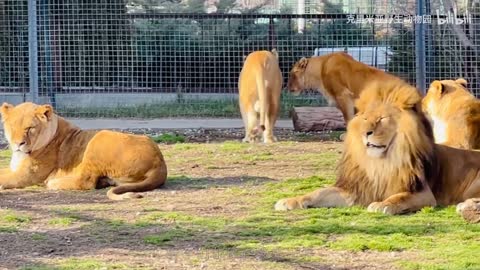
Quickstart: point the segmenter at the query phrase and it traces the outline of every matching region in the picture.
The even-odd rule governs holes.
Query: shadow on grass
[[[310,209],[282,213],[273,211],[273,202],[284,192],[303,192],[327,184],[328,180],[319,178],[299,179],[270,184],[274,179],[252,177],[202,178],[172,177],[164,188],[152,192],[154,198],[163,196],[164,191],[207,189],[219,187],[241,187],[247,189],[251,186],[257,187],[258,201],[252,201],[249,215],[241,217],[206,216],[177,212],[146,209],[157,204],[155,200],[137,200],[121,205],[108,200],[105,195],[106,190],[86,192],[57,192],[38,190],[17,191],[0,193],[0,205],[14,211],[29,211],[37,215],[53,217],[58,219],[73,218],[74,222],[63,227],[50,227],[31,229],[21,226],[15,230],[0,232],[0,261],[4,267],[37,266],[37,258],[60,259],[75,257],[95,257],[109,249],[122,250],[128,254],[141,251],[165,251],[169,254],[176,254],[188,250],[190,256],[217,256],[219,260],[242,258],[265,262],[280,263],[290,266],[311,269],[336,269],[321,262],[312,261],[304,251],[314,247],[319,248],[362,251],[371,249],[379,251],[430,250],[437,245],[450,245],[449,241],[456,241],[460,237],[475,239],[480,231],[480,227],[465,224],[450,208],[429,208],[413,215],[392,217],[379,214],[367,213],[364,208]],[[96,205],[107,206],[108,216],[98,217],[93,206],[90,210],[67,211],[50,206],[69,205]],[[440,244],[435,242],[447,236],[452,238]],[[62,269],[40,265],[38,269]],[[462,248],[467,249],[471,243],[464,242]],[[124,218],[128,213],[133,219]],[[285,187],[290,191],[281,191]],[[471,259],[464,259],[469,264]]]
[[[32,205],[38,205],[40,201],[43,205],[73,204],[71,205],[88,204],[115,204],[115,202],[107,198],[106,193],[110,187],[101,189],[84,191],[56,191],[48,190],[43,187],[36,187],[33,189],[29,188],[25,189],[3,190],[0,193],[0,199],[2,207],[10,207],[19,210],[29,210]],[[230,177],[211,178],[207,177],[195,178],[183,176],[176,176],[172,177],[168,177],[167,182],[161,187],[152,191],[143,193],[147,196],[162,196],[163,192],[175,190],[194,190],[224,187],[259,186],[269,182],[276,182],[277,180],[265,177],[252,177],[248,176]]]
[[[67,267],[62,267],[61,263],[53,265],[37,262],[37,258],[62,259],[68,259],[74,257],[92,257],[100,254],[107,249],[120,249],[128,252],[164,250],[172,251],[172,254],[187,249],[192,251],[191,256],[206,255],[210,257],[217,256],[219,260],[225,259],[225,256],[242,257],[262,261],[280,263],[295,266],[301,265],[310,269],[337,269],[320,263],[312,262],[306,262],[282,253],[257,250],[238,249],[229,244],[232,238],[237,237],[229,231],[213,229],[209,230],[175,224],[167,220],[158,219],[151,222],[128,223],[123,221],[111,219],[103,219],[80,212],[77,216],[78,222],[87,223],[79,227],[47,229],[37,232],[21,229],[13,233],[0,233],[1,242],[8,243],[0,246],[0,259],[3,267],[11,268],[18,267],[22,269],[71,269]],[[54,212],[59,218],[69,214],[61,212]],[[37,210],[41,212],[45,211],[45,214],[52,215],[52,211]],[[81,259],[76,263],[81,264]]]
[[[321,239],[314,244],[320,246],[324,245],[321,235],[337,235],[362,234],[386,236],[398,233],[401,237],[416,236],[430,236],[455,230],[455,227],[445,226],[448,220],[441,224],[432,219],[433,226],[422,225],[422,220],[411,220],[413,224],[398,224],[398,217],[386,217],[369,213],[357,208],[333,210],[329,209],[295,211],[287,217],[283,213],[271,212],[251,216],[244,219],[213,219],[163,211],[150,212],[146,211],[133,221],[123,221],[112,215],[112,219],[100,218],[89,212],[75,212],[75,218],[77,223],[82,225],[69,228],[47,228],[35,232],[21,228],[14,232],[0,233],[0,259],[5,267],[27,267],[27,269],[57,269],[52,266],[37,264],[36,258],[50,258],[59,259],[75,257],[88,257],[95,256],[107,249],[118,249],[130,251],[166,250],[175,255],[177,251],[192,250],[192,256],[198,256],[200,251],[211,256],[217,256],[221,253],[231,257],[244,257],[261,261],[278,263],[310,269],[337,269],[321,263],[309,261],[288,249],[282,252],[277,249],[270,250],[264,246],[283,242],[296,241],[297,248],[303,248],[302,245],[308,246],[309,240],[302,244],[302,239]],[[71,217],[72,213],[35,207],[29,209],[41,215],[55,216],[59,218]],[[366,215],[372,220],[369,224],[351,222],[357,219],[364,220]],[[465,226],[465,232],[478,232],[480,229],[473,226]],[[10,205],[11,210],[26,210],[25,205]],[[434,209],[432,213],[444,209]],[[304,214],[304,218],[294,218]]]
[[[169,177],[166,183],[163,188],[169,190],[181,190],[200,189],[204,189],[218,187],[231,187],[254,186],[260,186],[266,183],[273,182],[277,182],[277,180],[271,178],[265,177],[240,176],[230,177],[219,177],[221,178],[207,177],[195,178],[184,176],[175,176],[173,177]]]

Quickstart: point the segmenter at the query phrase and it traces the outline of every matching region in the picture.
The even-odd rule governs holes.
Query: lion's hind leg
[[[245,136],[243,140],[243,142],[249,142],[253,143],[258,141],[258,138],[259,130],[257,125],[258,121],[258,114],[255,110],[251,110],[245,113],[246,117],[246,127]]]
[[[349,121],[353,118],[355,113],[354,110],[354,100],[353,96],[349,90],[344,88],[343,93],[336,97],[336,104],[337,108],[341,111],[346,125],[347,125]],[[346,133],[342,133],[340,136],[340,140],[344,142],[346,135]]]
[[[128,183],[123,183],[116,181],[118,186],[111,188],[107,193],[108,198],[112,200],[119,200],[135,198],[141,198],[144,196],[139,193],[141,192],[150,191],[159,187],[165,183],[167,176],[167,169],[164,163],[159,166],[154,168],[152,168],[146,172],[143,180],[138,182],[134,179],[129,180]]]
[[[248,115],[243,105],[240,102],[240,110],[242,118],[244,124],[245,134],[244,139],[243,137],[242,142],[249,142],[249,138],[248,133],[249,135],[248,122]]]
[[[274,134],[275,123],[276,123],[278,112],[278,107],[279,106],[274,103],[272,103],[267,111],[268,113],[265,120],[265,129],[263,133],[263,139],[264,143],[272,143],[277,141],[277,137]]]
[[[334,187],[329,187],[327,188],[322,188],[302,196],[295,197],[291,198],[282,199],[278,201],[275,205],[275,210],[280,211],[284,211],[288,210],[309,208],[332,207],[341,207],[352,206],[354,203],[354,198],[351,194],[340,188]]]
[[[56,190],[85,190],[96,189],[97,181],[99,177],[92,174],[81,174],[77,175],[71,174],[73,175],[67,175],[46,180],[46,185],[47,189]]]

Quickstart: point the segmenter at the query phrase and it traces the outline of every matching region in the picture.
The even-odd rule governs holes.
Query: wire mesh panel
[[[428,85],[434,80],[465,78],[468,82],[468,88],[479,97],[480,95],[480,82],[478,77],[480,65],[479,59],[480,41],[480,16],[479,18],[480,4],[478,1],[430,1],[425,7],[431,18],[431,24],[428,25],[427,32],[427,48],[426,52],[427,72],[426,80]]]
[[[284,0],[266,1],[260,0],[150,1],[136,0],[37,0],[36,29],[38,40],[38,54],[30,56],[38,59],[38,102],[53,104],[60,113],[70,116],[89,117],[169,117],[184,116],[239,117],[237,98],[237,83],[244,56],[253,51],[276,48],[280,55],[280,63],[285,82],[292,64],[304,56],[322,55],[334,51],[346,51],[358,60],[387,71],[423,87],[435,79],[466,77],[473,91],[480,91],[476,77],[478,61],[477,57],[478,5],[475,1],[463,2],[450,0],[424,1],[423,13],[431,18],[415,16],[415,1],[365,0],[360,1]],[[0,99],[7,99],[7,94],[16,93],[20,101],[29,98],[28,41],[28,0],[5,0],[0,2]],[[292,106],[326,105],[323,98],[317,91],[309,91],[295,98],[285,90],[282,94],[282,115],[286,117]],[[425,41],[425,71],[417,69],[416,39],[420,35]],[[463,24],[443,23],[454,10],[457,17],[467,18]],[[424,72],[425,82],[417,82],[416,78],[419,72]],[[424,24],[424,32],[416,33],[418,23]]]
[[[16,103],[26,100],[29,89],[28,52],[28,18],[27,1],[8,0],[0,1],[0,101],[4,101]]]
[[[81,116],[169,117],[174,116],[239,116],[237,101],[237,83],[244,56],[253,51],[276,48],[279,52],[281,68],[285,79],[293,63],[304,56],[320,55],[331,50],[346,50],[360,60],[393,72],[410,79],[414,64],[406,55],[413,57],[410,39],[413,35],[410,26],[401,21],[399,26],[393,26],[392,22],[372,22],[358,17],[358,21],[352,21],[346,12],[374,12],[374,8],[393,9],[388,4],[378,5],[372,1],[365,1],[364,7],[350,3],[308,3],[303,12],[307,15],[273,14],[281,12],[298,13],[297,2],[272,3],[232,2],[191,2],[187,5],[168,3],[159,4],[151,1],[102,1],[80,0],[56,1],[38,0],[38,23],[40,96],[42,101],[54,104],[58,111],[66,115]],[[291,107],[297,105],[325,105],[324,99],[317,92],[311,91],[299,97],[293,97],[284,91],[282,112],[285,117]],[[233,7],[240,11],[248,9],[248,14],[229,14]]]

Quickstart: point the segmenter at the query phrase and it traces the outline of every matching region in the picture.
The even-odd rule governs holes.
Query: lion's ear
[[[445,87],[441,82],[441,81],[436,80],[431,83],[430,88],[435,89],[440,93],[443,94],[444,90],[445,92]]]
[[[1,107],[0,112],[3,118],[4,117],[5,117],[11,109],[13,109],[14,106],[11,104],[4,102],[6,103],[3,103]]]
[[[36,114],[38,118],[42,121],[46,122],[50,120],[54,112],[53,113],[53,108],[51,105],[45,104],[47,105],[42,105],[38,107],[35,111]]]
[[[275,56],[277,60],[279,59],[279,55],[277,50],[274,48],[271,50],[271,53]]]
[[[243,61],[244,63],[247,57],[247,55],[243,55]]]
[[[298,62],[297,66],[301,69],[305,69],[307,67],[309,59],[304,57],[302,58],[298,61]]]
[[[459,79],[455,80],[455,82],[461,85],[466,88],[468,83],[467,84],[467,80],[463,78],[457,78]]]

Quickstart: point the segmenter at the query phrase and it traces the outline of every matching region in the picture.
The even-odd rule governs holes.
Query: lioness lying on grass
[[[133,135],[104,130],[100,131],[83,131],[56,114],[50,105],[38,105],[28,102],[15,106],[5,103],[0,108],[6,138],[9,142],[12,153],[10,168],[6,168],[0,171],[0,186],[5,189],[21,188],[46,182],[47,189],[66,190],[85,190],[103,187],[111,185],[117,186],[107,192],[108,197],[113,200],[120,200],[125,198],[142,197],[137,192],[150,191],[164,184],[167,177],[167,168],[161,152],[156,144],[146,136]]]

